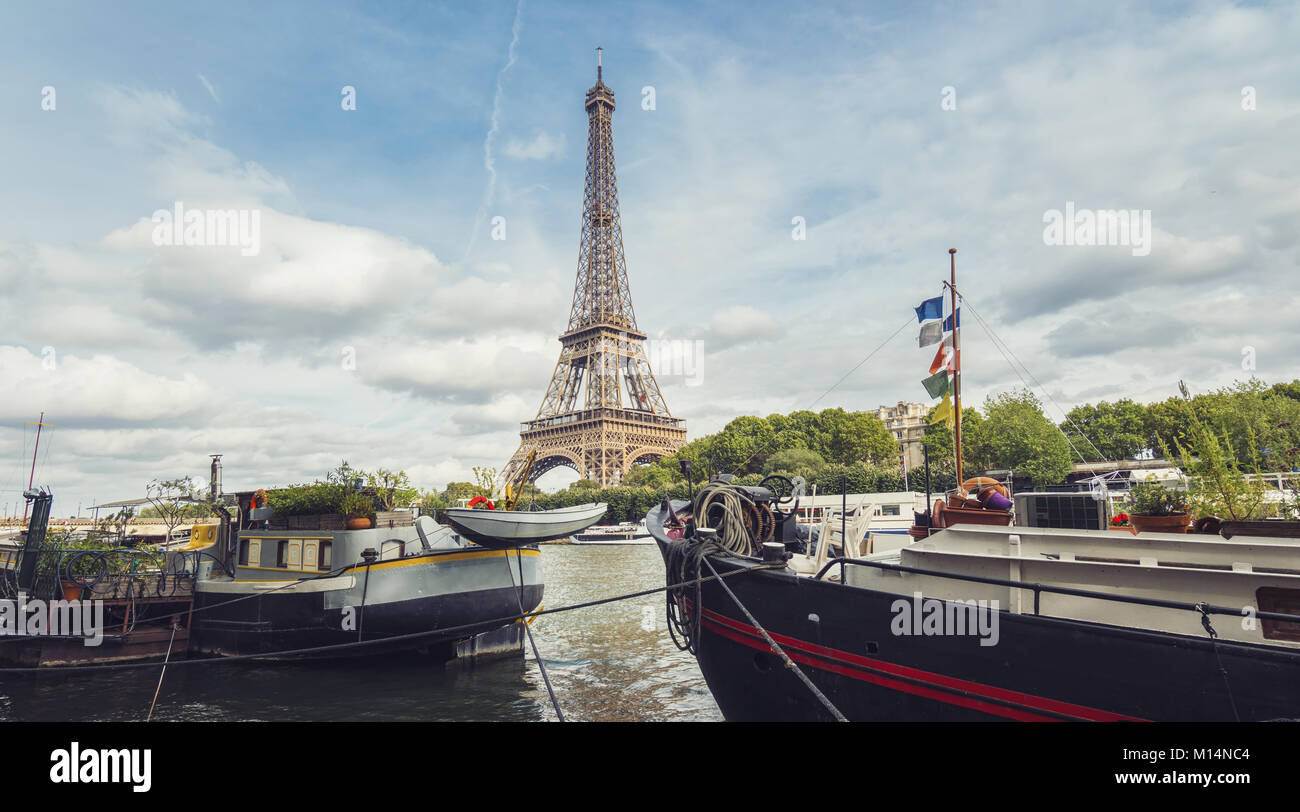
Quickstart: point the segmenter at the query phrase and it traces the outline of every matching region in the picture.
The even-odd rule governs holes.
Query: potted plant
[[[358,492],[351,492],[343,499],[341,511],[348,519],[347,525],[348,529],[366,529],[372,526],[370,516],[374,511],[373,501],[367,496]]]
[[[1182,466],[1192,480],[1191,503],[1198,517],[1198,525],[1229,539],[1235,536],[1259,536],[1300,537],[1300,521],[1295,521],[1295,510],[1300,503],[1288,499],[1276,504],[1269,499],[1269,487],[1264,478],[1253,432],[1247,431],[1246,452],[1239,456],[1228,436],[1218,434],[1198,421],[1194,423],[1188,448],[1178,444]]]
[[[1132,513],[1128,514],[1130,523],[1136,532],[1164,532],[1181,533],[1186,532],[1190,524],[1186,495],[1182,492],[1167,487],[1156,482],[1140,482],[1133,485],[1130,495],[1133,505]]]
[[[1110,529],[1127,532],[1131,532],[1131,526],[1129,514],[1121,512],[1113,516],[1110,522]]]

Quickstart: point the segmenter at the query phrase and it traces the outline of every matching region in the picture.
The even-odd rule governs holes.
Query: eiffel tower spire
[[[520,447],[501,474],[507,480],[535,447],[539,451],[529,479],[534,479],[554,467],[567,466],[603,485],[618,484],[631,465],[674,453],[686,439],[684,421],[672,417],[652,373],[645,350],[646,335],[639,330],[633,308],[624,253],[615,164],[612,121],[615,108],[614,91],[604,84],[599,48],[596,84],[587,91],[584,104],[588,117],[588,131],[584,201],[576,281],[567,329],[560,337],[561,353],[536,418],[523,424]]]

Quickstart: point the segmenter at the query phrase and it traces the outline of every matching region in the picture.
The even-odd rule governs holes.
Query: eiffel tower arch
[[[646,334],[639,330],[633,309],[624,254],[613,145],[612,118],[615,107],[614,92],[604,84],[598,48],[597,82],[585,95],[588,129],[585,187],[578,265],[571,311],[566,331],[560,337],[561,351],[536,418],[522,424],[521,445],[501,473],[502,480],[508,481],[535,448],[538,453],[528,481],[533,481],[555,467],[565,466],[604,486],[617,485],[633,464],[648,462],[675,452],[685,441],[685,421],[672,416],[652,372],[645,350]]]

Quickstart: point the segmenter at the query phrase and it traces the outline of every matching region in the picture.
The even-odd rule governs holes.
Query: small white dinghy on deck
[[[504,548],[539,542],[566,538],[595,524],[606,513],[607,505],[603,503],[588,504],[544,511],[522,511],[461,508],[452,508],[445,511],[447,522],[464,536],[485,547]]]

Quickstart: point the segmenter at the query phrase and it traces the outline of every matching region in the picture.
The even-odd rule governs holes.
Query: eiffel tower
[[[651,371],[644,345],[647,336],[638,329],[632,304],[624,255],[613,146],[612,117],[615,107],[614,92],[602,82],[601,49],[597,49],[597,82],[585,94],[588,128],[584,205],[576,282],[567,330],[559,337],[562,349],[537,417],[522,424],[521,445],[501,473],[502,481],[510,481],[534,450],[538,451],[528,481],[533,481],[554,467],[567,466],[603,486],[618,485],[631,466],[674,453],[685,441],[685,421],[672,417]]]

